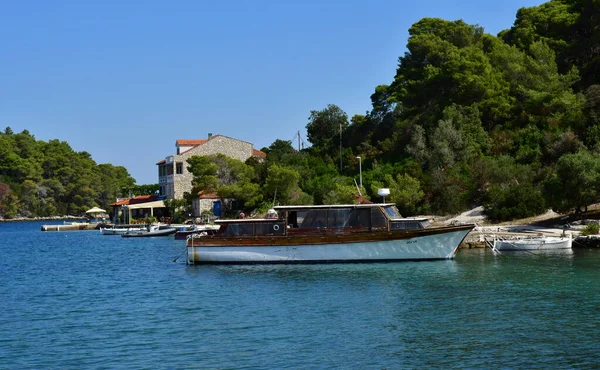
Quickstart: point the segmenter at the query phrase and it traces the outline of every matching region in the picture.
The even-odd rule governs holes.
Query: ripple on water
[[[454,261],[418,262],[378,264],[263,266],[189,266],[172,260],[184,251],[184,243],[170,238],[128,239],[88,232],[43,233],[36,223],[0,224],[0,301],[4,303],[0,323],[0,363],[7,368],[110,368],[121,367],[152,368],[403,368],[426,367],[585,368],[600,363],[599,338],[600,296],[599,251],[577,250],[571,256],[495,256],[486,250],[462,250]]]

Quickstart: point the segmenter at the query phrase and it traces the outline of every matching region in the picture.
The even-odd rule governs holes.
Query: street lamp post
[[[362,157],[358,156],[355,158],[359,159],[359,169],[360,185],[361,190],[362,188],[362,169],[361,158]]]

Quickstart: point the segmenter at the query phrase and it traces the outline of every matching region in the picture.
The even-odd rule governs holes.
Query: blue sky
[[[253,143],[256,150],[268,146],[277,139],[291,140],[299,129],[304,139],[310,110],[322,110],[329,104],[339,105],[348,115],[363,114],[370,109],[370,96],[377,85],[390,83],[394,78],[398,57],[405,53],[409,26],[424,17],[436,17],[482,25],[488,33],[496,34],[512,25],[518,8],[539,5],[545,1],[522,0],[488,1],[477,0],[371,1],[339,0],[275,1],[122,1],[0,0],[0,130],[10,126],[16,133],[26,129],[39,140],[57,139],[68,142],[75,151],[88,151],[96,162],[124,166],[139,184],[158,183],[156,162],[174,153],[176,139],[204,139],[210,133],[224,135]]]

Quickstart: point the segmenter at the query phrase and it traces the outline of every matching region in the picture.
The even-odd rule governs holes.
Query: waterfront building
[[[115,202],[110,204],[113,210],[113,222],[116,224],[127,224],[134,223],[135,220],[146,219],[150,216],[154,217],[161,222],[170,223],[168,211],[163,201],[164,198],[157,195],[141,195],[130,198],[125,198],[119,199]]]
[[[251,157],[266,158],[266,153],[253,148],[253,144],[248,142],[221,135],[213,135],[209,133],[207,139],[195,140],[176,140],[176,154],[167,157],[157,163],[160,190],[160,195],[170,199],[183,199],[183,193],[192,191],[192,182],[193,176],[187,169],[187,159],[195,155],[202,156],[221,154],[244,161]]]

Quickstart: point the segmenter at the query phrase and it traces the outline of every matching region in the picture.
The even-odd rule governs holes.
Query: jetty
[[[90,230],[96,230],[102,227],[106,227],[111,224],[100,223],[76,222],[68,222],[63,224],[47,225],[41,225],[41,231],[69,231]]]

